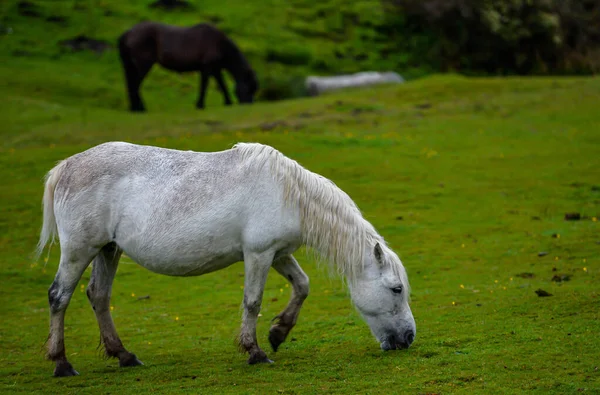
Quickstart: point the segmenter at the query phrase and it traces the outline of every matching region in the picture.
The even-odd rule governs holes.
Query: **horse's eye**
[[[403,290],[403,287],[402,286],[398,286],[398,287],[391,288],[392,292],[394,292],[396,294],[401,294]]]

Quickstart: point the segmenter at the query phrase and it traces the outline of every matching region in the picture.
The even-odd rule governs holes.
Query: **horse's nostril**
[[[411,345],[414,340],[414,333],[412,330],[408,330],[405,336],[405,342],[408,344],[406,345]]]
[[[389,342],[392,348],[392,349],[396,349],[396,340],[395,335],[394,337],[393,335],[388,338],[388,342]]]

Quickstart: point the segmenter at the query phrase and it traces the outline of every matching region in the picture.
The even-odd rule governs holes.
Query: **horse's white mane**
[[[406,273],[397,255],[387,247],[385,241],[368,221],[364,219],[359,209],[350,197],[330,180],[306,169],[296,162],[270,146],[254,143],[238,143],[233,148],[239,151],[243,161],[258,169],[268,168],[273,175],[284,187],[284,196],[286,203],[299,207],[301,215],[303,243],[317,252],[323,260],[337,267],[337,271],[352,282],[362,269],[365,253],[368,248],[373,248],[378,241],[384,252],[384,263],[390,266],[402,281],[407,291],[409,286]]]

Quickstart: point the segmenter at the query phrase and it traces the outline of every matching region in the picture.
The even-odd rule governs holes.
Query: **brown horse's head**
[[[258,89],[258,83],[255,72],[249,68],[242,73],[241,77],[236,82],[235,93],[238,99],[239,103],[252,103],[255,94]]]

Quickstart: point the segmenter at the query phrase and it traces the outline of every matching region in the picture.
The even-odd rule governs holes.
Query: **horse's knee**
[[[253,314],[258,314],[260,310],[261,306],[261,300],[256,298],[250,298],[246,296],[244,298],[244,307],[248,313]]]

